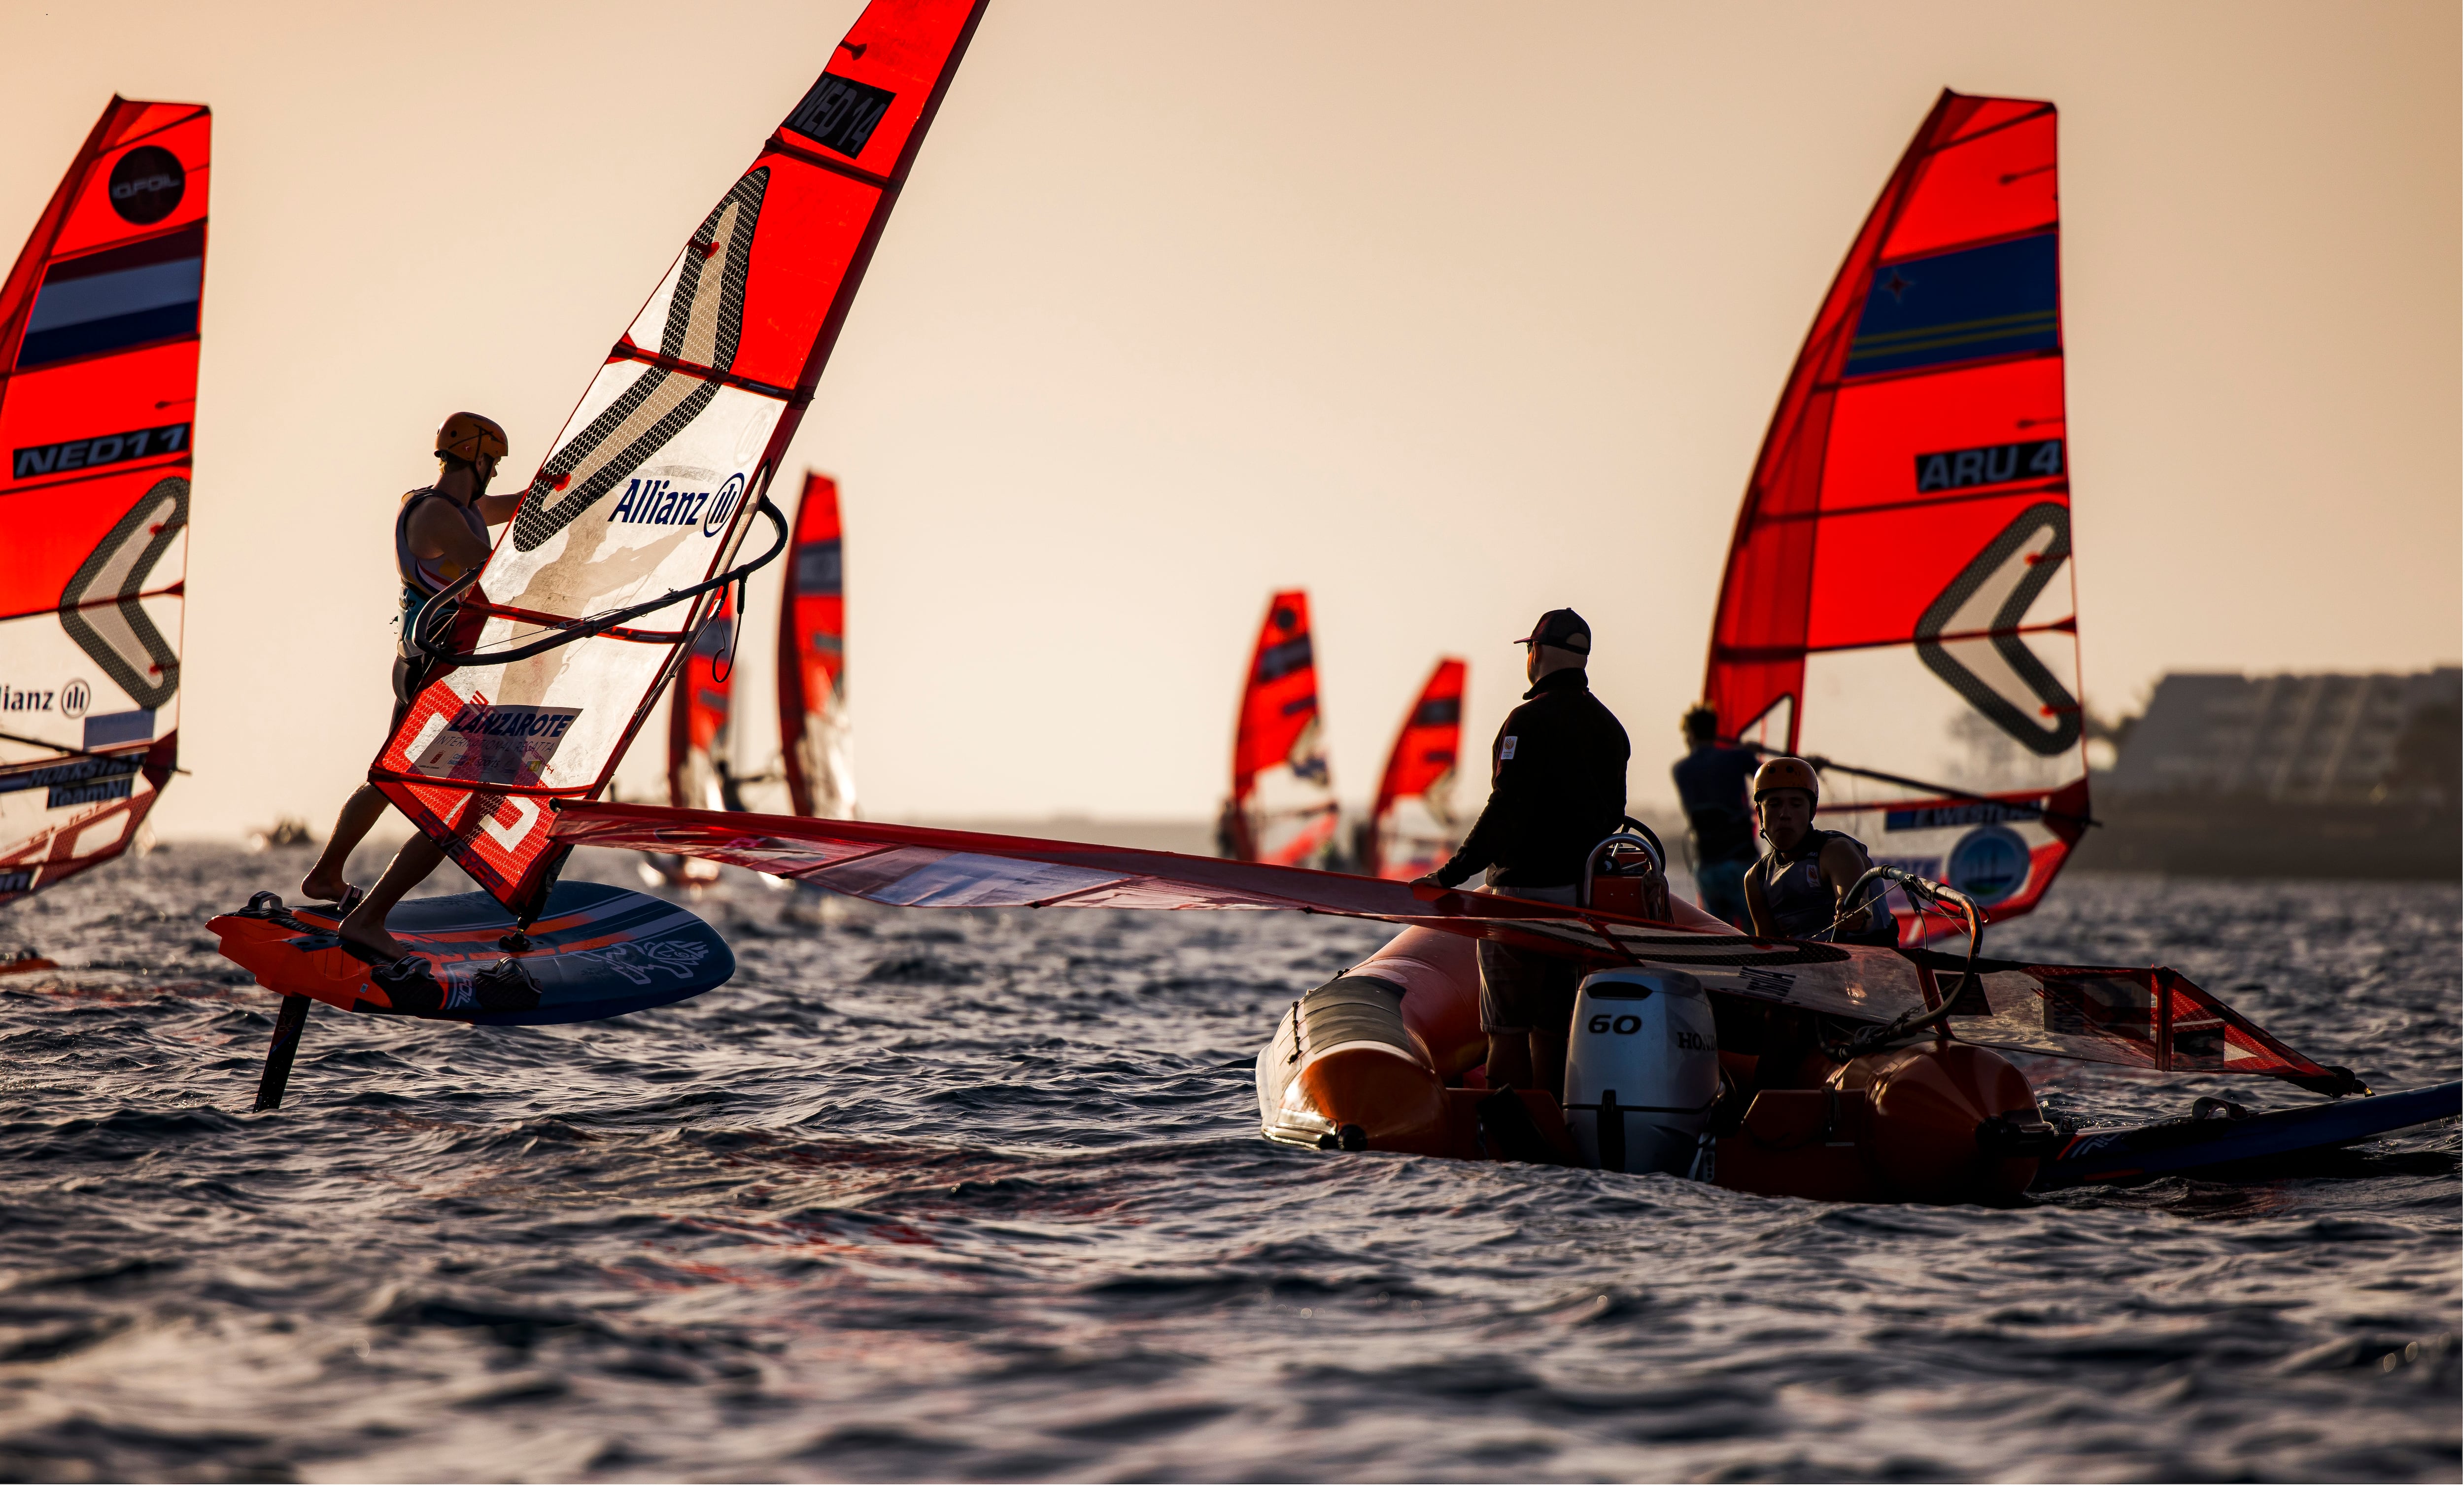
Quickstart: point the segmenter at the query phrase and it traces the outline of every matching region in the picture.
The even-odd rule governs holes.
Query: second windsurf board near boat
[[[2342,1100],[2331,1104],[2254,1113],[2215,1100],[2203,1100],[2190,1116],[2134,1127],[2096,1128],[2066,1134],[2041,1162],[2036,1189],[2139,1181],[2176,1174],[2215,1173],[2230,1168],[2262,1173],[2268,1165],[2324,1155],[2366,1140],[2464,1114],[2464,1083],[2451,1082],[2426,1088]]]

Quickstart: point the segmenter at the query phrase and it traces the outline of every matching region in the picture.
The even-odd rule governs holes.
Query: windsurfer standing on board
[[[1624,816],[1629,741],[1619,721],[1590,691],[1585,668],[1592,646],[1591,628],[1574,610],[1562,609],[1547,611],[1524,639],[1530,689],[1502,726],[1492,747],[1492,792],[1461,849],[1437,872],[1416,880],[1415,887],[1450,888],[1485,867],[1485,891],[1572,906],[1576,901],[1584,861],[1594,847],[1617,831]],[[1479,943],[1481,1027],[1488,1035],[1486,1077],[1491,1088],[1535,1088],[1561,1095],[1569,1030],[1582,965],[1485,940]]]
[[[1813,827],[1819,793],[1818,774],[1807,761],[1783,755],[1767,760],[1753,777],[1753,797],[1764,836],[1772,847],[1746,876],[1745,894],[1755,935],[1896,946],[1897,921],[1882,904],[1882,891],[1870,889],[1868,901],[1841,915],[1842,899],[1872,864],[1860,841],[1842,833]]]
[[[1682,726],[1689,750],[1671,769],[1694,839],[1697,856],[1695,871],[1701,907],[1739,929],[1750,927],[1744,879],[1756,861],[1753,809],[1748,788],[1757,767],[1754,750],[1719,742],[1716,711],[1699,703],[1684,714]]]
[[[394,704],[387,736],[399,730],[403,718],[429,679],[411,638],[426,601],[486,561],[492,546],[486,529],[512,520],[522,499],[521,492],[490,497],[485,490],[509,448],[502,426],[474,412],[455,412],[439,428],[434,445],[441,471],[435,484],[404,494],[394,523],[395,555],[402,583],[400,641],[392,674]],[[389,801],[373,784],[362,784],[344,803],[324,851],[299,886],[308,900],[355,905],[339,927],[344,942],[393,961],[409,952],[387,933],[385,921],[394,904],[443,861],[443,851],[424,833],[415,832],[397,854],[373,892],[363,897],[343,877],[349,855],[382,816]]]

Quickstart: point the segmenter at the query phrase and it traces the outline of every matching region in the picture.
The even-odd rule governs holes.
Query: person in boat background
[[[1617,831],[1624,816],[1629,742],[1621,724],[1589,689],[1586,666],[1592,648],[1591,628],[1574,610],[1562,608],[1545,612],[1524,639],[1530,688],[1501,727],[1492,746],[1492,791],[1458,853],[1437,871],[1417,880],[1415,887],[1450,888],[1485,868],[1484,891],[1570,905],[1575,902],[1585,859],[1595,845]],[[1482,1028],[1488,1035],[1487,1080],[1491,1087],[1539,1088],[1561,1096],[1569,1029],[1582,968],[1578,964],[1484,941],[1479,943]]]
[[[389,739],[428,680],[427,669],[412,646],[414,629],[426,601],[486,561],[492,547],[487,529],[512,520],[523,494],[487,495],[487,486],[510,449],[503,428],[487,417],[466,411],[451,414],[437,431],[434,448],[441,469],[434,484],[404,494],[394,522],[395,556],[401,584],[399,650],[391,672],[394,704],[386,735]],[[373,784],[362,784],[344,803],[323,853],[299,885],[309,900],[352,905],[339,929],[346,944],[394,960],[408,952],[385,928],[392,906],[443,860],[443,851],[423,833],[413,832],[373,891],[363,895],[343,877],[350,854],[381,817],[389,802]]]
[[[1861,842],[1843,833],[1815,828],[1813,823],[1819,797],[1819,778],[1813,766],[1800,758],[1782,756],[1767,760],[1753,775],[1752,793],[1763,834],[1772,848],[1749,871],[1744,887],[1753,934],[1839,943],[1897,945],[1897,927],[1880,884],[1868,888],[1865,904],[1843,905],[1844,897],[1872,865]]]
[[[1671,769],[1694,839],[1699,903],[1705,911],[1741,929],[1750,927],[1744,879],[1756,861],[1754,808],[1749,792],[1759,756],[1754,749],[1720,743],[1716,711],[1699,703],[1684,714],[1681,726],[1689,750]]]

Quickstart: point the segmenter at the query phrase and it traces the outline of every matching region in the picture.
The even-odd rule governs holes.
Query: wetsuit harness
[[[415,626],[427,601],[460,578],[468,570],[448,560],[420,558],[409,547],[407,525],[412,513],[428,499],[445,499],[453,506],[484,547],[488,542],[487,525],[473,505],[456,504],[430,486],[406,493],[398,512],[394,532],[398,573],[404,585],[399,603],[401,620],[398,646],[402,657],[416,660],[424,658],[414,646]]]
[[[1897,946],[1897,924],[1881,893],[1875,893],[1865,907],[1871,911],[1867,929],[1854,933],[1832,925],[1843,914],[1835,892],[1821,875],[1820,854],[1832,841],[1845,841],[1862,851],[1862,843],[1841,832],[1811,829],[1786,855],[1774,848],[1754,865],[1750,877],[1761,883],[1765,904],[1780,934],[1794,939]]]

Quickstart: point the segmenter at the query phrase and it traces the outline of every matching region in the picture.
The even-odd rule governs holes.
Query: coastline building
[[[2117,732],[2118,760],[2095,780],[2096,810],[2107,824],[2082,844],[2080,867],[2246,877],[2455,877],[2464,868],[2464,813],[2459,813],[2459,775],[2464,769],[2464,670],[2451,667],[2412,674],[2239,676],[2175,673],[2161,679],[2145,713]]]

